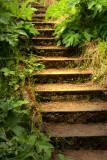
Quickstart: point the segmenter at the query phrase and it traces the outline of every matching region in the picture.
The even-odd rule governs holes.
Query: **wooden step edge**
[[[56,83],[54,84],[39,84],[35,85],[35,91],[40,92],[52,92],[50,93],[55,92],[68,92],[77,93],[81,94],[79,93],[85,93],[83,94],[88,93],[94,92],[92,93],[101,92],[106,92],[107,90],[106,88],[101,88],[100,86],[96,85],[97,86],[90,84],[85,83],[83,84],[69,84],[71,83],[67,84],[60,83]]]
[[[102,123],[96,124],[72,124],[62,123],[54,124],[56,123],[50,124],[52,123],[46,123],[46,132],[48,128],[49,136],[50,137],[96,137],[107,136],[107,123],[103,124]]]
[[[85,60],[89,60],[89,58],[83,57],[39,57],[39,56],[34,60],[39,61],[78,61]],[[38,39],[39,39],[39,38],[38,37]],[[41,39],[42,39],[42,38],[41,37]]]
[[[41,12],[41,14],[35,13],[37,14],[33,13],[33,16],[46,16],[46,14],[42,14]]]
[[[48,102],[48,103],[46,102],[42,103],[39,105],[40,107],[41,112],[48,112],[46,113],[51,112],[87,112],[91,111],[89,112],[102,111],[107,111],[107,102],[80,102],[82,101],[77,102],[71,101],[72,102],[68,102],[64,101],[66,102],[50,102],[52,103]]]
[[[45,18],[45,15],[39,14],[33,14],[33,18]]]
[[[48,24],[46,25],[51,24],[56,24],[56,22],[36,22],[34,21],[31,23],[36,24]]]
[[[69,157],[73,160],[107,160],[107,150],[66,150],[61,153],[63,154],[65,158]],[[54,155],[54,156],[53,160],[59,160],[57,156],[58,155]]]
[[[50,38],[46,37],[42,38],[44,37],[37,37],[39,38],[33,37],[32,40],[55,40],[55,38]]]
[[[37,75],[80,75],[84,74],[85,75],[90,75],[94,73],[94,71],[87,69],[44,69]],[[34,76],[36,73],[37,72],[33,72]]]
[[[36,3],[34,4],[30,4],[33,6],[41,7],[45,7],[45,6],[41,4]]]
[[[55,31],[55,29],[36,29],[34,30],[41,31],[46,31],[44,32],[51,31]]]
[[[31,48],[34,48],[40,50],[69,50],[71,48],[67,48],[63,46],[31,46]]]

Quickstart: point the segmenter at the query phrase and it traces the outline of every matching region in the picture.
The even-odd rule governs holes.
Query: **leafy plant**
[[[58,156],[59,160],[75,160],[70,158],[69,157],[65,158],[64,159],[64,155],[60,154],[58,154]]]
[[[106,39],[107,37],[107,29],[106,31],[107,25],[107,20],[106,16],[107,12],[107,1],[105,0],[102,1],[98,0],[62,0],[58,2],[49,7],[46,13],[46,19],[47,19],[52,16],[53,16],[55,20],[58,19],[59,23],[56,27],[55,34],[57,40],[59,40],[58,43],[59,46],[62,42],[66,47],[74,46],[78,46],[76,45],[81,44],[85,41],[89,41],[97,39],[99,37],[103,39]]]
[[[2,159],[6,160],[7,159],[28,160],[29,158],[31,159],[35,159],[40,160],[40,159],[44,160],[48,160],[51,156],[52,148],[54,147],[48,142],[50,141],[44,134],[39,132],[36,128],[32,128],[34,129],[32,131],[29,124],[29,115],[30,111],[29,109],[27,110],[21,109],[21,106],[24,104],[29,103],[26,101],[18,101],[16,102],[12,100],[0,99],[0,159],[2,160]]]

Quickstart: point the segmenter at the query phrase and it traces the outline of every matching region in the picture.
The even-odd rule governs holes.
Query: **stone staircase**
[[[34,89],[38,95],[40,110],[43,115],[43,119],[45,127],[45,132],[50,138],[52,143],[57,150],[63,150],[63,154],[72,158],[76,160],[107,160],[107,100],[107,96],[103,93],[107,90],[102,89],[98,86],[90,84],[89,81],[94,71],[89,69],[80,69],[78,66],[84,63],[88,59],[79,57],[80,53],[77,53],[74,48],[67,48],[63,46],[56,46],[56,42],[53,35],[55,22],[48,22],[44,21],[46,8],[42,5],[34,3],[31,5],[39,10],[35,14],[32,22],[40,33],[38,37],[32,39],[30,48],[37,57],[35,61],[45,64],[45,69],[41,71],[38,75],[34,71],[33,76],[35,80],[35,84]],[[55,155],[52,159],[57,159]]]

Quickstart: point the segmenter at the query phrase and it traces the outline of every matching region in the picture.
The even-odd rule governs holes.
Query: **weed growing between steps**
[[[104,86],[102,87],[107,87],[107,41],[106,41],[99,39],[98,40],[90,42],[86,42],[84,45],[83,49],[82,53],[83,51],[83,56],[87,57],[90,60],[87,60],[87,64],[85,61],[81,66],[80,64],[80,68],[89,68],[94,69],[93,75],[92,78],[91,82],[92,81],[95,85],[95,83]]]

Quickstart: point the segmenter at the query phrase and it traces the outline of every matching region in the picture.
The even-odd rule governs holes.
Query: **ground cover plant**
[[[58,46],[62,44],[66,46],[66,47],[70,47],[72,46],[74,47],[79,46],[79,47],[84,45],[86,50],[83,50],[85,54],[88,57],[92,58],[92,63],[86,67],[92,67],[92,65],[94,69],[97,68],[95,73],[93,77],[93,81],[105,83],[107,78],[106,72],[107,72],[106,66],[107,62],[107,46],[105,45],[107,42],[107,1],[105,0],[62,0],[52,5],[47,9],[46,15],[46,19],[47,21],[50,16],[51,18],[52,16],[53,20],[57,21],[56,29],[54,34],[56,38]],[[91,41],[92,47],[94,43],[97,51],[96,53],[96,57],[100,57],[95,59],[94,58],[95,54],[91,52],[89,54],[88,50],[89,46],[86,44],[90,44]],[[100,46],[104,46],[104,48],[102,47]],[[96,64],[97,62],[97,66],[96,68]],[[86,64],[83,65],[86,66]]]

